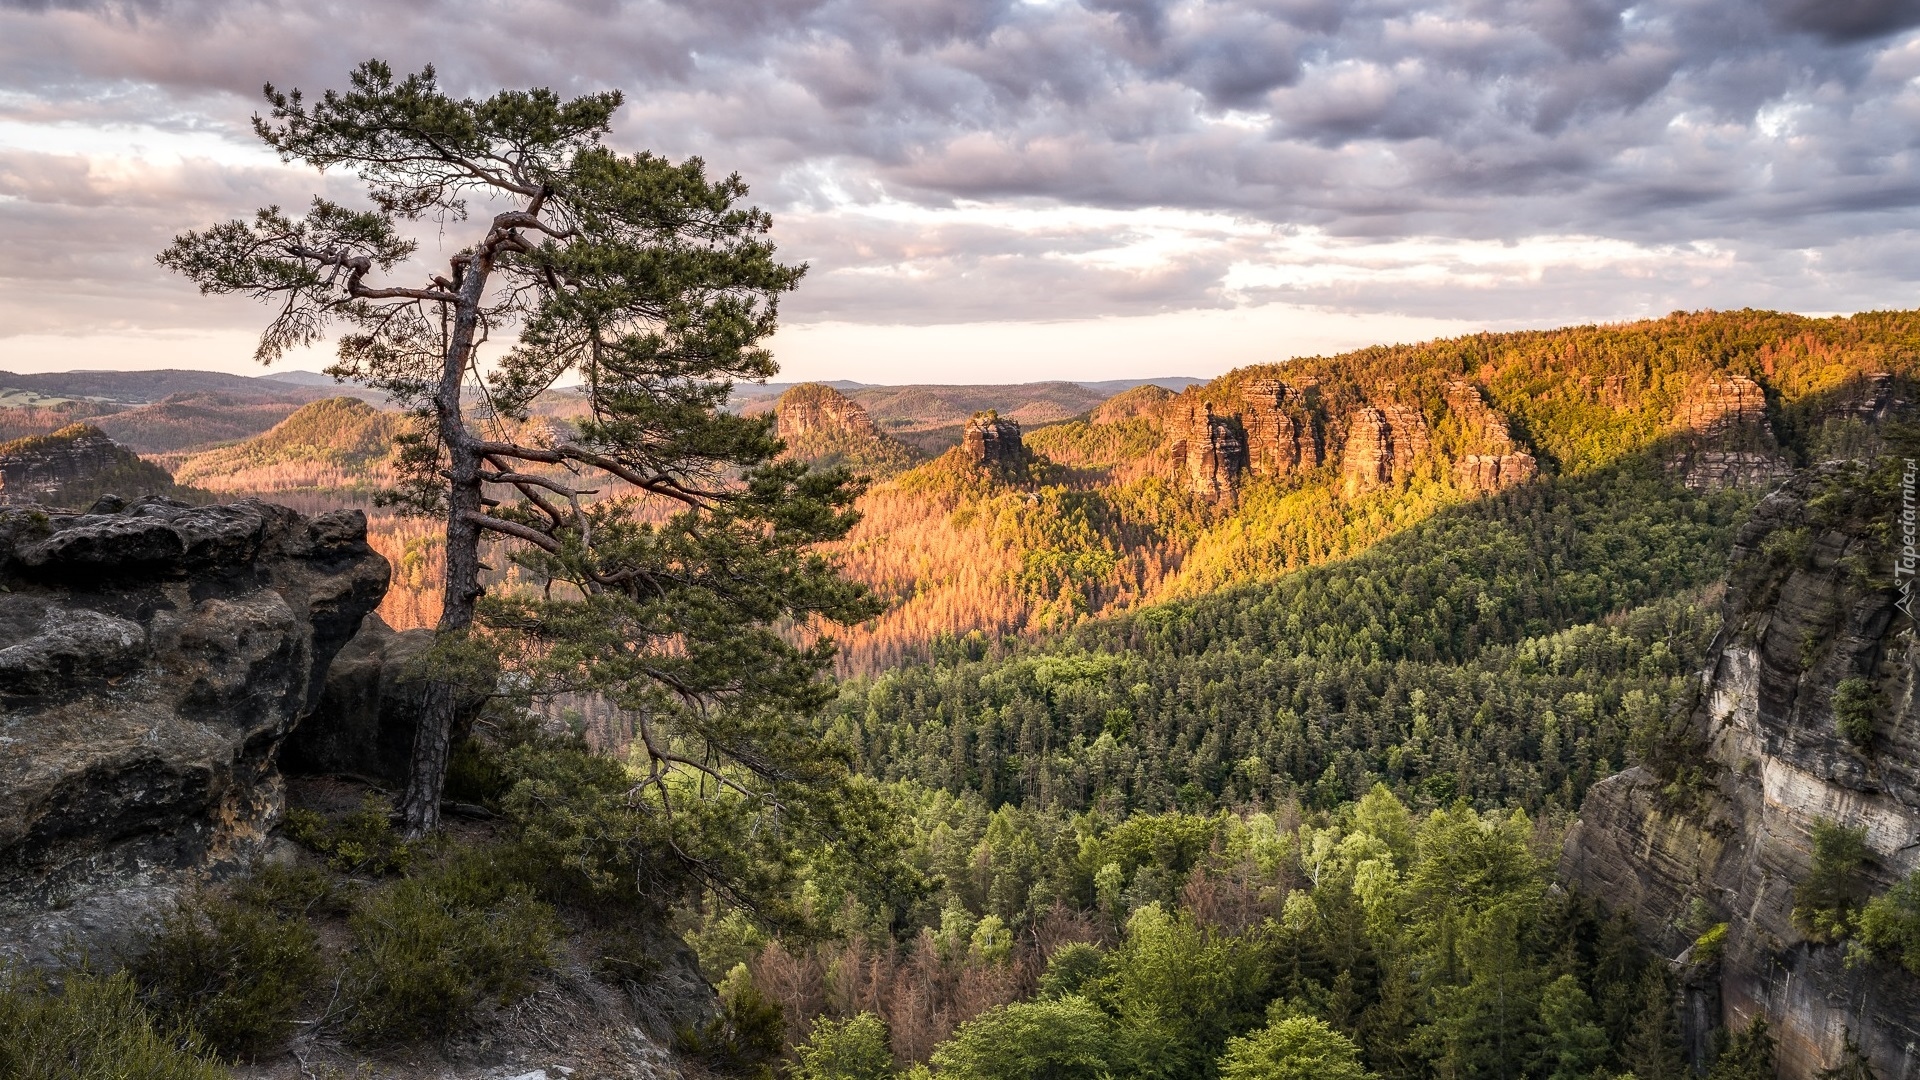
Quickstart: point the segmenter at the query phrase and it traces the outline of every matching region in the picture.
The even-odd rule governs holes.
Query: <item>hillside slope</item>
[[[867,519],[845,545],[850,568],[894,599],[895,613],[841,635],[849,671],[874,671],[925,651],[940,634],[1034,632],[1160,600],[1194,596],[1357,555],[1445,509],[1557,476],[1574,477],[1640,457],[1672,487],[1760,493],[1800,465],[1851,452],[1872,439],[1867,429],[1907,398],[1920,367],[1920,312],[1871,313],[1829,320],[1743,310],[1686,314],[1639,323],[1451,339],[1242,369],[1163,401],[1118,400],[1095,415],[1027,431],[1025,445],[1039,457],[1034,472],[1012,481],[971,476],[946,459],[911,470],[866,496]]]
[[[407,418],[398,413],[379,410],[356,398],[334,397],[304,405],[266,432],[242,442],[189,456],[177,467],[175,479],[217,491],[266,495],[320,491],[371,492],[391,482],[389,459]]]

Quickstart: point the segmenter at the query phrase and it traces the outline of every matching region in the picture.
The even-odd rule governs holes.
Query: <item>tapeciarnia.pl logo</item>
[[[1920,472],[1915,458],[1904,458],[1901,481],[1902,505],[1898,520],[1901,543],[1896,558],[1894,572],[1895,583],[1901,597],[1895,606],[1911,620],[1915,619],[1913,607],[1916,568],[1920,561],[1920,555],[1916,551],[1916,533],[1920,531],[1920,511],[1916,511],[1916,479]]]

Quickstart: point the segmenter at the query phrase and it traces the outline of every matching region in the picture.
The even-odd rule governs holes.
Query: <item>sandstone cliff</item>
[[[846,464],[868,475],[887,476],[912,466],[916,455],[906,445],[878,430],[864,407],[828,385],[808,382],[791,388],[781,396],[775,407],[776,433],[787,445],[789,455],[823,466]]]
[[[175,488],[171,477],[164,469],[146,462],[92,425],[78,422],[46,435],[32,436],[0,444],[0,504],[22,505],[40,502],[87,505],[109,485],[124,495],[165,494]]]
[[[1695,386],[1680,402],[1675,422],[1683,439],[1671,465],[1688,486],[1698,489],[1737,486],[1765,486],[1779,481],[1791,472],[1791,463],[1780,447],[1768,412],[1764,389],[1749,377],[1723,374]]]
[[[182,873],[242,861],[258,848],[281,808],[281,786],[272,762],[281,741],[315,702],[329,662],[378,603],[388,583],[389,565],[367,545],[364,514],[346,510],[311,518],[256,501],[200,508],[158,498],[140,500],[118,513],[61,514],[26,508],[0,511],[0,768],[0,952],[43,963],[74,934],[82,945],[127,930],[108,912],[142,889],[163,888]]]
[[[796,386],[782,394],[776,406],[776,434],[785,441],[816,435],[869,436],[876,432],[866,408],[829,386],[817,383],[807,383]]]
[[[1684,968],[1689,997],[1683,1015],[1695,1056],[1705,1054],[1711,1025],[1739,1027],[1764,1014],[1779,1041],[1781,1076],[1797,1080],[1840,1065],[1849,1039],[1858,1045],[1882,1080],[1903,1080],[1920,1073],[1920,980],[1886,959],[1848,966],[1846,944],[1808,939],[1794,924],[1794,887],[1809,878],[1816,821],[1864,828],[1871,855],[1862,885],[1876,895],[1920,867],[1920,710],[1913,625],[1896,611],[1884,522],[1898,509],[1898,492],[1866,485],[1844,469],[1801,475],[1762,502],[1739,537],[1723,613],[1725,622],[1698,706],[1670,752],[1594,787],[1567,842],[1562,870],[1567,880],[1632,917],[1649,944]],[[1844,738],[1836,725],[1835,692],[1847,680],[1874,688],[1869,738]],[[1694,955],[1702,916],[1727,925],[1717,957]],[[1709,420],[1706,425],[1757,424],[1758,408],[1748,396]]]
[[[1002,418],[995,412],[976,413],[966,424],[963,435],[962,450],[967,460],[978,466],[1019,466],[1026,462],[1026,453],[1021,438],[1021,428],[1017,422]]]
[[[1473,492],[1488,493],[1533,479],[1538,473],[1537,460],[1514,441],[1507,418],[1487,404],[1479,388],[1468,382],[1457,381],[1449,385],[1446,397],[1449,411],[1463,425],[1466,451],[1454,464],[1455,485]]]
[[[1432,433],[1422,411],[1416,404],[1380,404],[1362,407],[1349,418],[1348,431],[1341,453],[1341,473],[1344,491],[1350,496],[1370,488],[1394,482],[1408,474],[1414,461],[1429,449]]]
[[[1263,477],[1281,477],[1318,468],[1323,462],[1322,422],[1311,385],[1292,386],[1276,378],[1249,381],[1227,404],[1219,403],[1192,389],[1174,398],[1164,409],[1167,447],[1177,482],[1189,492],[1211,500],[1231,500],[1237,492],[1243,473]]]

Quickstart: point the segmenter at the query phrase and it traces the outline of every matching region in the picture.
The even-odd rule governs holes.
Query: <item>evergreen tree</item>
[[[1689,1075],[1679,1036],[1671,976],[1660,964],[1650,963],[1645,966],[1640,982],[1639,1011],[1621,1055],[1623,1064],[1639,1080],[1682,1080]]]
[[[418,837],[437,823],[459,685],[487,675],[487,649],[466,647],[477,625],[503,633],[527,674],[548,687],[606,692],[638,719],[651,799],[666,805],[687,790],[733,790],[754,807],[786,807],[837,769],[830,753],[788,731],[788,716],[819,706],[831,643],[789,644],[776,624],[865,617],[865,597],[807,549],[852,527],[850,474],[781,463],[769,423],[724,411],[734,379],[763,379],[777,370],[761,342],[775,329],[778,297],[795,287],[804,269],[775,262],[768,215],[740,203],[748,189],[737,176],[711,180],[697,157],[677,165],[648,153],[620,154],[602,144],[622,95],[608,91],[565,101],[548,89],[502,91],[480,101],[447,95],[430,68],[401,79],[377,59],[355,69],[348,88],[313,101],[267,86],[268,116],[254,118],[255,133],[285,160],[355,173],[367,184],[368,210],[316,198],[302,217],[273,208],[178,238],[158,259],[211,293],[241,293],[277,306],[256,353],[268,363],[344,324],[335,373],[388,391],[419,421],[403,451],[402,503],[445,520],[446,559],[439,674],[429,685],[402,810],[407,834]],[[424,218],[457,229],[480,215],[444,269],[416,266],[403,224]],[[482,600],[483,544],[505,541],[535,588]],[[586,414],[570,431],[525,423],[536,399],[573,376]],[[511,332],[518,341],[484,373],[482,347]]]
[[[1745,1030],[1729,1035],[1723,1031],[1717,1034],[1721,1043],[1707,1080],[1776,1080],[1775,1043],[1764,1015],[1756,1015]]]

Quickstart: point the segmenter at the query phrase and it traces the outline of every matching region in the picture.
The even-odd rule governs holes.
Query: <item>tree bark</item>
[[[435,400],[436,419],[449,457],[449,489],[443,606],[436,633],[442,638],[464,634],[472,624],[476,601],[482,591],[479,584],[479,529],[472,518],[483,509],[480,455],[464,423],[461,395],[475,340],[480,306],[493,258],[485,244],[470,259],[458,292],[458,301]],[[427,684],[413,743],[408,783],[401,810],[403,836],[417,840],[437,827],[453,728],[462,688],[448,679],[433,679]]]

